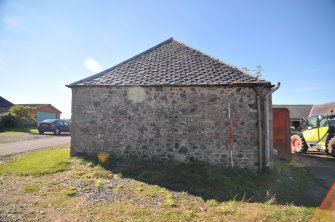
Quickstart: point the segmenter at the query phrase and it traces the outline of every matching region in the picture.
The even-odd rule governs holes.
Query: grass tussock
[[[30,176],[28,175],[37,176],[51,174],[58,172],[64,171],[67,167],[70,156],[69,148],[64,148],[60,149],[53,149],[41,151],[32,153],[9,162],[5,164],[0,164],[0,175],[10,175],[12,174],[24,176]]]
[[[31,193],[38,192],[41,188],[41,187],[35,184],[30,184],[25,186],[24,187],[24,192],[27,193]]]
[[[77,189],[74,187],[69,187],[69,188],[61,192],[61,194],[66,196],[69,197],[74,197],[77,193]]]

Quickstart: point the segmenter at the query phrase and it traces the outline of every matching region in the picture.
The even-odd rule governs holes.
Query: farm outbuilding
[[[230,165],[232,156],[233,164],[240,167],[253,168],[264,165],[270,166],[272,157],[272,102],[271,95],[279,86],[274,86],[269,82],[255,77],[221,61],[205,54],[171,38],[113,67],[95,75],[78,81],[68,85],[72,90],[71,155],[95,155],[101,152],[106,152],[115,157],[127,159],[141,159],[153,161],[177,161],[182,162],[203,161],[211,164]],[[229,112],[231,119],[232,126],[229,120]]]
[[[32,109],[33,114],[35,115],[36,121],[38,123],[44,120],[49,119],[60,119],[60,116],[62,112],[50,104],[19,104],[21,105],[31,107]]]

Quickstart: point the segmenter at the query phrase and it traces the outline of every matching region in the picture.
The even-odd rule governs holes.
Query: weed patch
[[[61,192],[61,194],[62,194],[69,197],[74,197],[77,193],[77,189],[74,187],[70,187],[66,190]]]
[[[37,192],[41,189],[40,186],[33,184],[28,185],[24,186],[24,192],[27,193],[32,193]]]
[[[219,204],[219,202],[213,199],[207,201],[208,206],[213,207],[220,205]]]

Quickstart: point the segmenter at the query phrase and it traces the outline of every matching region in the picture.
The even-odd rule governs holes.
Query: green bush
[[[27,126],[31,126],[35,125],[35,117],[32,111],[32,108],[27,106],[17,105],[13,105],[9,110],[9,112],[3,113],[0,114],[0,131],[2,131],[7,128],[14,128],[18,127],[21,128]]]
[[[0,130],[3,130],[5,128],[15,127],[17,125],[17,121],[15,117],[10,113],[4,113],[0,114]]]
[[[35,121],[35,117],[32,111],[32,108],[27,106],[19,105],[13,105],[9,110],[10,115],[11,115],[15,118],[17,127],[21,127],[30,125]]]

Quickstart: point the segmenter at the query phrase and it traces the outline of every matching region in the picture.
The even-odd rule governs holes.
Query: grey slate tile
[[[102,72],[71,84],[68,86],[93,85],[173,85],[256,85],[264,85],[271,86],[270,82],[256,78],[236,68],[222,62],[188,46],[172,38],[171,38],[146,51],[115,66]]]

